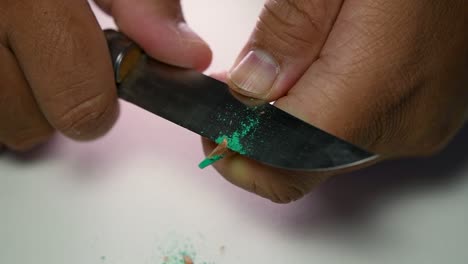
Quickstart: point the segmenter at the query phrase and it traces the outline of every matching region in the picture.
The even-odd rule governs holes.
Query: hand
[[[117,115],[116,89],[114,85],[113,73],[108,50],[104,36],[86,0],[24,0],[20,1],[0,0],[0,143],[14,150],[26,150],[46,140],[57,130],[74,139],[85,140],[96,138],[106,132],[112,125]],[[211,59],[211,53],[208,47],[184,22],[179,1],[173,0],[98,0],[98,4],[114,17],[121,30],[139,43],[148,54],[162,61],[181,66],[202,69],[206,68]]]
[[[441,149],[465,122],[468,106],[468,29],[465,18],[468,14],[465,0],[434,1],[428,0],[396,0],[392,1],[376,0],[271,0],[266,3],[253,33],[228,76],[228,82],[234,90],[241,94],[267,101],[276,101],[276,106],[328,132],[387,158],[430,155]],[[276,202],[289,202],[300,198],[323,180],[336,173],[318,173],[296,172],[275,169],[237,155],[233,155],[215,164],[216,169],[232,183]],[[204,141],[205,150],[208,154],[214,147],[212,143]]]

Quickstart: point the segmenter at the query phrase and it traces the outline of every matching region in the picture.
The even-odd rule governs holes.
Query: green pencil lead
[[[198,165],[200,169],[203,169],[209,166],[222,159],[225,155],[228,150],[228,142],[226,138],[219,143],[219,145]]]
[[[198,165],[200,169],[203,169],[211,165],[220,160],[225,156],[222,155],[216,155],[214,156],[205,158],[202,162]]]

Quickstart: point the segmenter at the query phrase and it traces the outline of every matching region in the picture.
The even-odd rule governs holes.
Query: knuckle
[[[272,202],[279,204],[286,204],[291,203],[300,199],[305,195],[301,192],[299,192],[296,188],[288,187],[284,187],[281,189],[272,189],[270,193],[269,198]]]
[[[276,1],[267,1],[259,18],[256,29],[261,37],[256,41],[267,43],[276,43],[283,49],[279,52],[291,53],[291,43],[295,46],[296,50],[298,46],[301,48],[316,48],[320,41],[317,41],[318,36],[323,35],[327,19],[327,6],[321,1],[289,0],[285,1],[274,0]]]
[[[292,183],[288,183],[285,182],[281,183],[272,183],[268,189],[268,197],[272,202],[280,204],[287,204],[298,200],[302,198],[307,192],[305,189],[295,185]],[[294,177],[296,176],[290,175]]]
[[[356,127],[353,127],[350,132],[351,138],[359,145],[366,149],[377,153],[386,154],[395,154],[399,155],[402,152],[406,152],[404,142],[408,142],[409,135],[408,131],[410,130],[407,114],[409,108],[411,104],[408,98],[404,97],[395,101],[383,99],[376,102],[361,120]]]
[[[49,117],[52,125],[64,134],[72,138],[80,140],[86,140],[95,138],[102,135],[111,126],[113,119],[116,106],[115,93],[116,89],[110,86],[108,82],[97,73],[85,65],[77,65],[74,71],[70,71],[65,70],[68,74],[58,74],[53,77],[56,79],[56,92],[50,92],[41,102],[49,104]]]
[[[408,84],[405,89],[395,92],[395,89],[387,89],[388,91],[381,94],[380,98],[366,111],[369,114],[359,117],[360,121],[349,132],[350,138],[355,142],[367,149],[377,153],[398,157],[407,156],[429,156],[440,152],[447,144],[460,126],[460,118],[451,119],[446,117],[444,111],[439,111],[434,108],[433,94],[428,91],[428,87],[426,83],[423,82],[415,84]]]
[[[113,103],[105,93],[99,93],[80,100],[73,106],[65,111],[62,115],[57,118],[55,125],[60,131],[69,136],[78,139],[89,139],[98,136],[105,131],[104,129],[108,123],[109,114],[111,114],[111,108]]]
[[[303,189],[296,186],[292,186],[292,185],[287,188],[287,194],[288,192],[287,199],[288,203],[296,201],[304,197],[306,193],[307,192]]]
[[[285,27],[300,27],[301,29],[310,28],[319,30],[323,27],[324,21],[326,21],[327,6],[323,1],[311,0],[287,0],[285,1],[268,1],[264,6],[265,13],[273,20],[270,21]]]

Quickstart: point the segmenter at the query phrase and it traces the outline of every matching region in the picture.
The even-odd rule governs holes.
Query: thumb
[[[186,23],[183,16],[180,0],[95,0],[96,3],[104,10],[113,16],[120,30],[138,43],[145,51],[149,55],[156,58],[161,61],[174,65],[201,70],[206,69],[211,61],[211,52],[207,44],[195,33],[190,28]]]
[[[265,4],[254,31],[239,56],[234,66],[229,73],[229,82],[233,89],[244,95],[269,101],[273,101],[285,95],[288,91],[318,57],[340,9],[342,0],[311,0],[307,1],[297,0],[268,0]]]

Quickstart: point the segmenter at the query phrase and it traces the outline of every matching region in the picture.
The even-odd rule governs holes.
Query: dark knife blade
[[[356,165],[374,159],[376,155],[359,148],[313,126],[269,104],[265,104],[258,106],[247,106],[233,96],[229,88],[226,84],[195,71],[168,65],[142,55],[139,60],[132,64],[132,68],[124,78],[117,77],[120,81],[118,88],[119,97],[142,108],[214,141],[220,144],[225,138],[228,143],[228,148],[240,154],[266,164],[276,167],[295,170],[324,170],[337,169]]]

